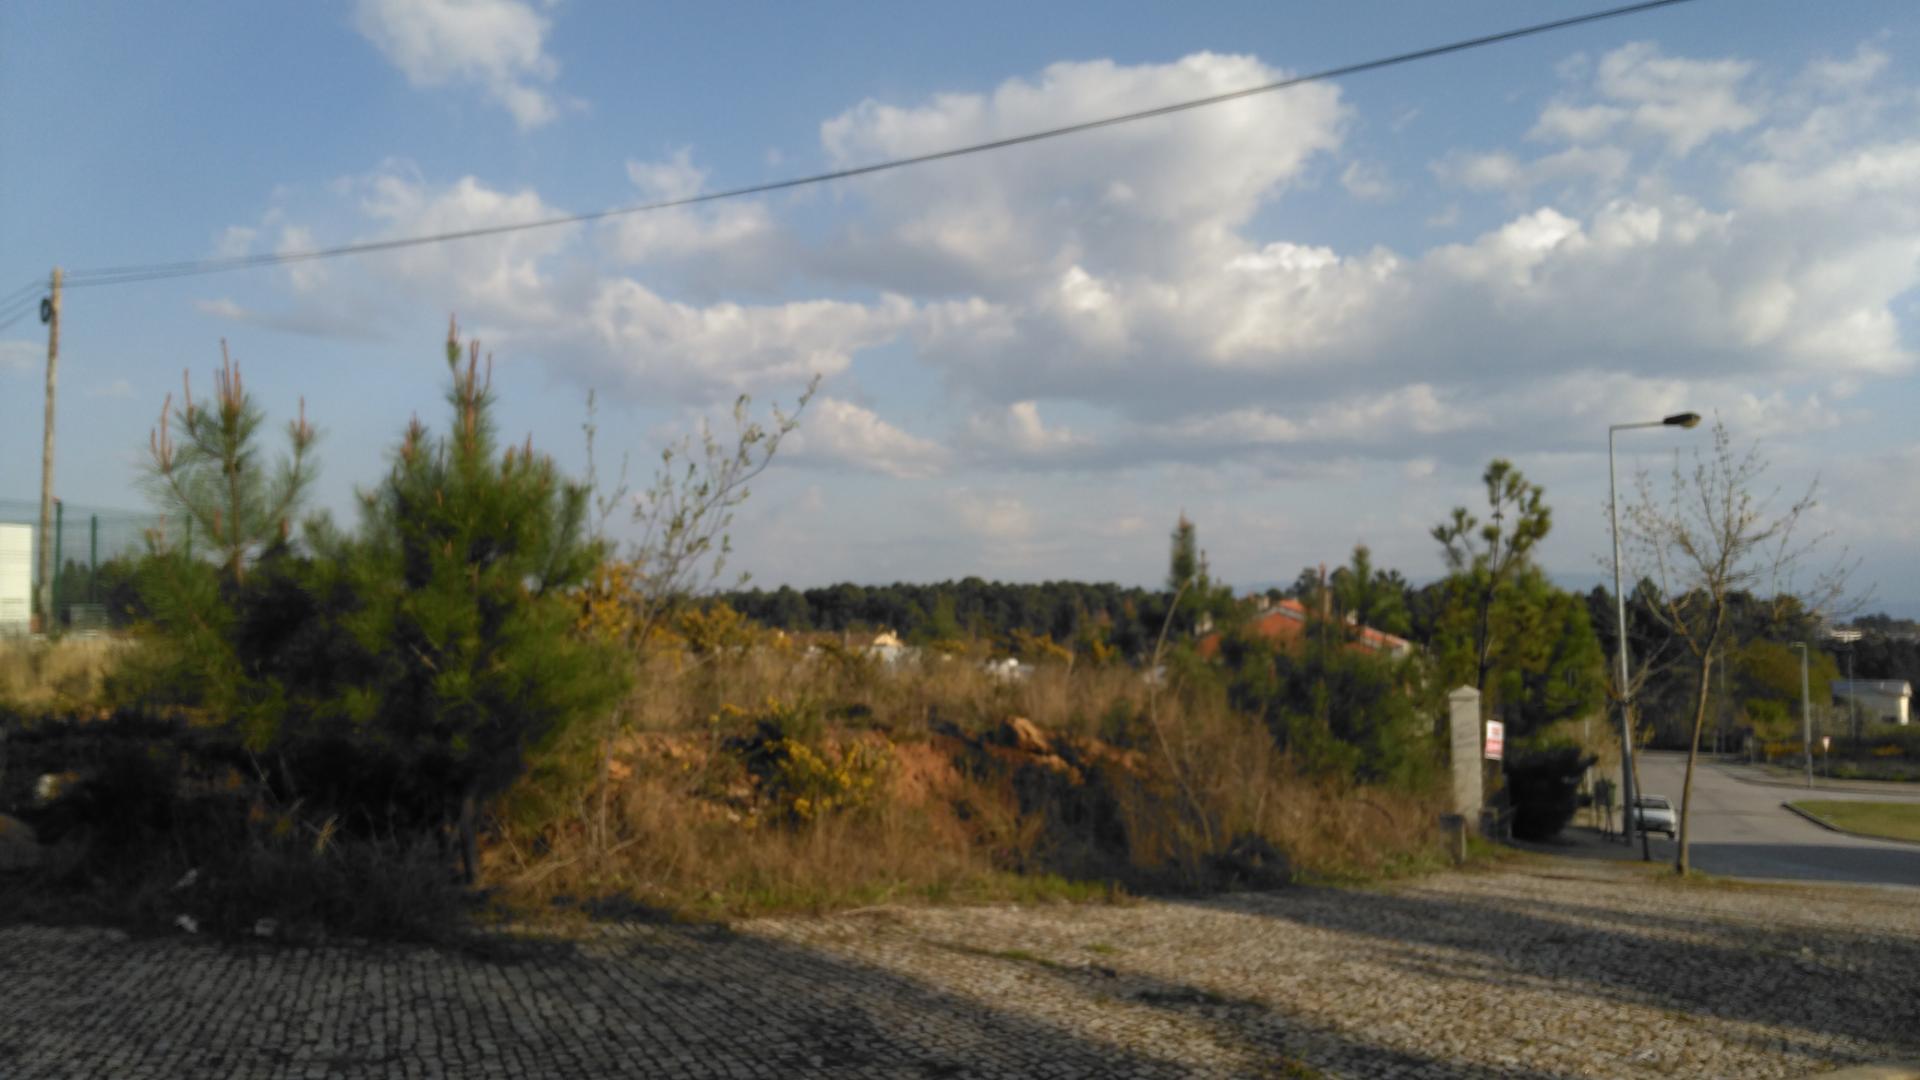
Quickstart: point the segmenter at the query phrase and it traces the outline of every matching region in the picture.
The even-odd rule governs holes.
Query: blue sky
[[[1540,558],[1559,574],[1592,575],[1605,551],[1605,425],[1697,408],[1764,449],[1785,499],[1821,477],[1817,526],[1856,554],[1883,607],[1918,602],[1913,288],[1920,264],[1920,73],[1910,4],[1702,3],[1026,148],[790,193],[427,250],[69,293],[63,336],[58,490],[71,502],[135,507],[148,429],[185,367],[205,386],[224,337],[273,418],[290,418],[300,398],[323,433],[320,502],[344,516],[412,413],[437,421],[448,314],[495,352],[503,423],[579,469],[585,393],[598,390],[602,449],[646,468],[662,444],[742,394],[789,402],[812,372],[825,378],[799,434],[739,517],[736,564],[765,584],[987,577],[1158,580],[1176,515],[1192,515],[1218,574],[1242,582],[1282,579],[1362,543],[1416,580],[1441,569],[1428,527],[1477,495],[1485,461],[1505,455],[1545,486],[1558,523]],[[356,0],[302,5],[8,5],[0,16],[0,293],[48,271],[308,247],[496,224],[771,180],[1136,109],[1586,10],[1569,3],[1410,4],[682,5]],[[43,331],[29,318],[0,333],[0,498],[36,495]],[[1701,435],[1626,435],[1622,467],[1660,469]]]

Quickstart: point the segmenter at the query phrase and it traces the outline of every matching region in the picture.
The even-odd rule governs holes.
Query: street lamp
[[[1698,425],[1701,418],[1696,412],[1673,414],[1657,421],[1610,425],[1608,429],[1609,477],[1609,512],[1612,529],[1614,576],[1617,616],[1617,646],[1619,675],[1620,731],[1622,743],[1623,792],[1628,826],[1624,831],[1626,844],[1631,847],[1637,794],[1634,776],[1632,743],[1630,686],[1626,638],[1627,628],[1621,579],[1621,548],[1617,518],[1617,476],[1614,451],[1614,434],[1620,430],[1668,426],[1690,429]],[[1643,858],[1650,859],[1649,842],[1642,831]]]
[[[1799,650],[1801,654],[1801,664],[1803,711],[1803,754],[1805,761],[1805,772],[1807,785],[1810,789],[1814,786],[1811,747],[1811,722],[1808,674],[1808,648],[1805,642],[1790,643],[1791,648]]]

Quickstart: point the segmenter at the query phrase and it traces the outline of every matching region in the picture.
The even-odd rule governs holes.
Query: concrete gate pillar
[[[1449,756],[1451,779],[1452,813],[1478,826],[1484,805],[1483,755],[1484,743],[1480,691],[1470,686],[1462,686],[1449,692]]]

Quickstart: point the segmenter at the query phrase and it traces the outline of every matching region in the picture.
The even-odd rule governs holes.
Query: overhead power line
[[[46,287],[48,281],[44,278],[36,278],[30,280],[10,292],[0,296],[0,308],[5,308],[30,295],[42,293]]]
[[[0,330],[4,330],[10,327],[28,314],[37,310],[38,304],[37,299],[33,304],[20,310],[9,316],[0,316]]]
[[[536,220],[418,236],[359,242],[318,249],[76,270],[67,276],[66,288],[77,289],[210,274],[387,251],[583,223],[769,193],[879,173],[1008,148],[1212,106],[1307,84],[1378,70],[1685,3],[1693,0],[1645,0],[1635,3],[1327,69],[1215,95],[954,148],[814,174],[685,197]]]

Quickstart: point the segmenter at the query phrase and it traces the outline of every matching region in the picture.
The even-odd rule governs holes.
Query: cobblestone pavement
[[[1502,871],[1448,874],[1379,890],[1315,890],[1117,905],[872,910],[829,917],[755,920],[726,929],[627,924],[599,927],[575,941],[525,940],[496,957],[412,948],[223,946],[185,937],[143,940],[97,929],[0,927],[0,1077],[53,1077],[997,1077],[1350,1076],[1469,1077],[1796,1076],[1855,1061],[1920,1056],[1920,892],[1843,886],[1705,887],[1651,881],[1630,867],[1533,857]]]

